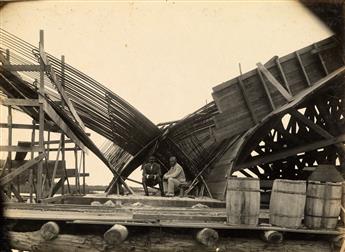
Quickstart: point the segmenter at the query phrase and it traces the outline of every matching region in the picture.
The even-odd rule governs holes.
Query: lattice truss
[[[311,174],[303,168],[323,164],[330,164],[337,165],[341,172],[345,173],[345,149],[343,144],[345,131],[345,114],[344,99],[345,97],[344,82],[339,85],[335,86],[317,94],[298,107],[279,117],[278,119],[270,121],[254,134],[248,141],[237,162],[237,170],[246,176],[257,176],[262,179],[275,179],[279,178],[292,179],[305,179]]]

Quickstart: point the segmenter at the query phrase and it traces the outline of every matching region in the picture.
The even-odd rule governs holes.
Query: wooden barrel
[[[307,227],[316,229],[321,228],[330,229],[334,229],[338,223],[341,206],[342,188],[342,183],[323,182],[315,181],[308,181],[307,190],[307,197],[306,202],[305,217],[304,222]]]
[[[245,224],[248,225],[257,225],[259,217],[260,211],[260,187],[259,180],[255,178],[229,177],[227,183],[226,206],[227,220],[228,224],[235,225]]]
[[[301,223],[304,216],[304,211],[306,199],[306,181],[296,180],[290,180],[276,179],[273,184],[270,202],[270,224],[283,227],[290,228],[297,228],[301,226]]]

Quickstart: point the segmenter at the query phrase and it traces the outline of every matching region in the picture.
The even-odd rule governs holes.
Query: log
[[[128,235],[128,231],[126,227],[122,225],[116,224],[113,226],[108,230],[104,233],[104,239],[107,244],[112,245],[119,244],[123,242],[127,237]]]
[[[60,229],[59,228],[58,224],[54,222],[50,221],[51,222],[48,222],[43,225],[42,226],[40,230],[40,234],[43,239],[47,241],[55,239],[59,234]]]
[[[282,242],[283,240],[283,234],[281,232],[270,230],[266,231],[264,231],[262,236],[263,240],[269,243],[277,244]]]
[[[209,246],[214,246],[218,240],[219,238],[218,232],[216,230],[209,228],[205,228],[197,232],[196,239],[199,242],[204,245]]]
[[[247,251],[268,252],[283,251],[306,252],[312,251],[325,252],[330,252],[330,244],[326,241],[321,239],[312,241],[298,240],[288,240],[280,244],[272,244],[266,243],[258,239],[245,237],[241,238],[236,238],[220,237],[216,247],[207,247],[199,243],[190,236],[183,234],[175,234],[155,232],[146,232],[130,236],[127,240],[120,244],[115,246],[110,246],[104,241],[100,235],[72,235],[60,234],[56,239],[49,241],[43,240],[37,232],[9,232],[11,248],[19,250],[41,252],[97,252],[101,251],[114,252],[126,251],[145,252],[150,251],[155,252],[182,251],[186,252],[199,251],[212,252],[217,251],[221,252],[226,251],[242,252]]]

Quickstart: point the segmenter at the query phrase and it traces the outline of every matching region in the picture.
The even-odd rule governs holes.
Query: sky
[[[282,56],[330,36],[331,32],[315,17],[297,1],[146,1],[136,2],[102,1],[28,1],[8,4],[0,10],[0,27],[35,45],[38,44],[39,30],[43,28],[45,35],[45,50],[59,58],[63,54],[67,62],[95,79],[129,102],[151,120],[155,123],[179,119],[194,111],[212,100],[212,87],[239,75],[239,62],[244,72],[254,69],[257,62],[265,62],[276,55]],[[90,152],[87,158],[87,170],[92,174],[86,181],[90,184],[106,184],[111,180],[110,171]],[[98,146],[105,140],[93,132],[92,137]],[[1,122],[5,122],[7,117],[6,108],[1,106]],[[6,132],[2,131],[2,145],[6,145]],[[136,171],[132,176],[140,181],[140,171]],[[20,115],[15,115],[16,120],[30,120]],[[19,140],[25,133],[18,133],[15,137]]]

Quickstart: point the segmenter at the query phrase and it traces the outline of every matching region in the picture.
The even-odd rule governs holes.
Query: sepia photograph
[[[175,0],[9,0],[0,2],[0,252],[121,252],[189,252],[196,251],[219,252],[345,252],[345,0]]]

